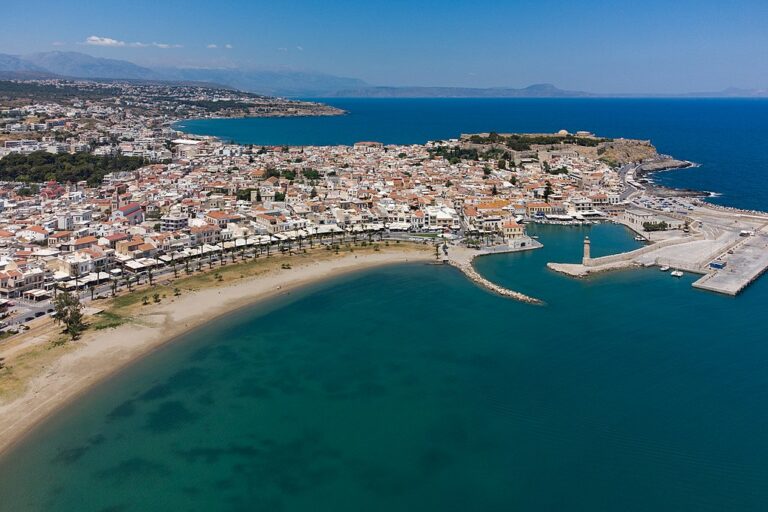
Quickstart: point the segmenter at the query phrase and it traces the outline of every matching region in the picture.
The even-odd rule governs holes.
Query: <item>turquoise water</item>
[[[212,135],[242,143],[266,145],[305,145],[350,144],[362,140],[407,144],[457,137],[462,133],[496,132],[543,132],[588,130],[604,136],[650,139],[661,152],[700,163],[701,167],[656,175],[659,182],[670,186],[716,192],[722,195],[711,200],[716,203],[750,209],[768,210],[768,154],[765,150],[765,142],[768,138],[768,100],[760,99],[331,99],[321,100],[347,110],[350,114],[340,117],[201,120],[184,121],[176,125],[178,129],[198,134]]]
[[[692,275],[678,280],[651,268],[574,281],[545,270],[545,261],[578,261],[583,237],[590,234],[595,255],[637,247],[631,235],[620,226],[605,225],[588,228],[534,227],[545,247],[533,252],[479,258],[477,268],[489,278],[546,300],[544,307],[526,305],[486,293],[450,267],[416,264],[393,266],[341,277],[294,293],[271,305],[248,308],[213,323],[141,361],[49,421],[0,463],[0,511],[235,511],[550,510],[683,511],[764,510],[768,501],[768,353],[762,321],[768,297],[768,280],[762,279],[735,300],[691,289]]]

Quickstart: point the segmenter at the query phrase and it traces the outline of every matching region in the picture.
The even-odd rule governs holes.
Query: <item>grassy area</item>
[[[48,343],[36,345],[14,357],[11,361],[6,361],[5,367],[0,370],[0,400],[4,401],[20,395],[24,390],[28,381],[39,374],[44,368],[48,367],[57,359],[74,348],[74,344],[64,343],[58,343],[61,338],[57,336],[53,343]]]

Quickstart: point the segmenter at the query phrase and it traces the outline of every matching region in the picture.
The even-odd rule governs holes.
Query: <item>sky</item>
[[[340,0],[216,0],[120,0],[26,0],[3,6],[0,24],[0,53],[22,54],[45,51],[77,51],[97,56],[123,59],[150,66],[289,68],[359,78],[376,85],[491,87],[522,87],[535,83],[552,83],[563,89],[613,93],[667,93],[720,90],[731,87],[768,89],[768,0],[592,0],[570,1],[540,0],[478,0],[468,1],[394,0],[383,2]]]

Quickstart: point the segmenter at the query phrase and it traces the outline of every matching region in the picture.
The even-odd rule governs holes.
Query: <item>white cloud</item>
[[[182,48],[183,46],[179,44],[160,43],[156,42],[149,43],[141,42],[136,42],[126,43],[125,41],[117,40],[112,38],[92,35],[88,37],[83,44],[96,46],[113,47],[122,47],[145,48],[151,47],[163,49],[176,48]]]
[[[66,44],[65,42],[59,41],[55,41],[51,43],[52,45],[53,46],[58,47],[65,46]]]
[[[90,45],[97,46],[120,47],[126,46],[125,42],[106,37],[92,35],[86,39],[85,44]]]
[[[296,46],[296,49],[299,51],[304,51],[304,48],[303,47],[299,45],[300,46]]]
[[[227,49],[232,49],[233,47],[233,45],[231,44],[226,44],[223,46]]]
[[[209,44],[208,43],[207,48],[211,49],[215,49],[219,47],[218,46],[217,44]]]

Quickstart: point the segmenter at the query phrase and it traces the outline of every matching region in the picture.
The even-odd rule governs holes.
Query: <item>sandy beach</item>
[[[40,365],[39,371],[23,383],[23,390],[0,404],[0,455],[24,437],[38,423],[96,384],[167,342],[216,318],[239,308],[348,272],[389,264],[434,260],[432,247],[404,246],[382,247],[380,251],[359,251],[336,255],[318,252],[313,255],[273,258],[277,262],[290,262],[292,269],[271,268],[258,275],[219,283],[163,299],[160,304],[134,307],[130,321],[113,328],[87,331],[81,339],[66,344]],[[45,350],[59,336],[60,330],[49,320],[14,341],[0,345],[0,354],[10,369],[30,352]],[[239,266],[230,264],[226,269],[235,273]],[[148,288],[144,293],[153,294]]]

